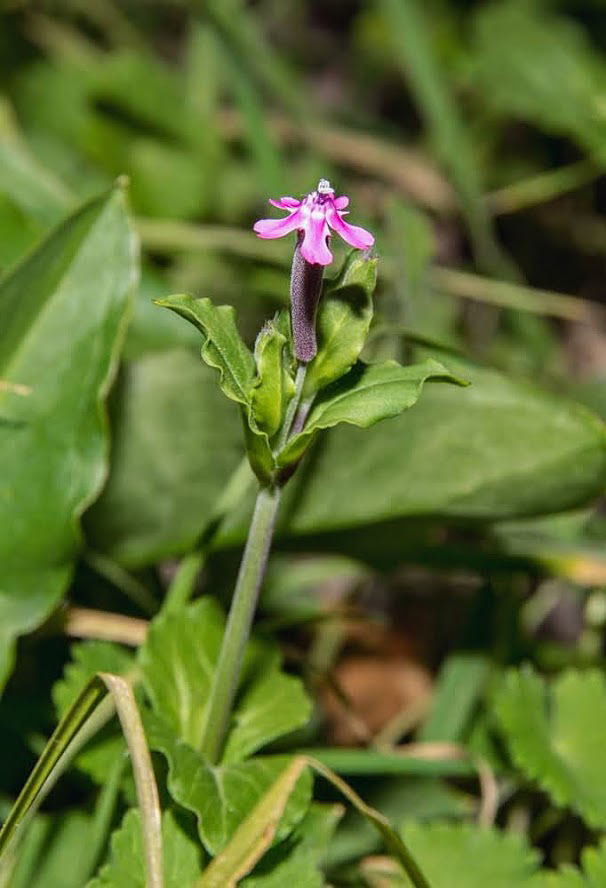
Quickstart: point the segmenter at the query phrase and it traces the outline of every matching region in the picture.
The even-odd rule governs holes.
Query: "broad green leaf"
[[[236,326],[234,308],[228,305],[217,306],[208,298],[197,299],[184,295],[180,295],[158,300],[157,304],[168,308],[185,318],[202,332],[205,338],[202,348],[202,358],[212,367],[219,371],[221,388],[227,397],[247,407],[250,403],[250,391],[253,383],[255,367],[253,356],[242,340]]]
[[[474,85],[485,97],[489,104],[508,114],[542,126],[549,131],[569,135],[603,164],[606,160],[605,144],[606,122],[598,109],[600,98],[606,86],[606,67],[601,56],[591,48],[590,37],[572,20],[544,11],[539,5],[515,0],[488,4],[479,8],[475,20],[475,56]]]
[[[432,888],[517,888],[523,886],[536,886],[535,878],[538,870],[539,854],[527,846],[521,836],[511,833],[507,834],[493,829],[475,827],[469,824],[438,823],[426,825],[411,822],[403,827],[403,837],[422,869]]]
[[[205,723],[207,701],[224,631],[224,616],[212,598],[204,598],[182,611],[161,615],[152,622],[146,641],[139,654],[146,687],[155,709],[179,737],[195,748],[200,747]],[[305,724],[309,717],[310,703],[299,680],[280,671],[280,660],[276,649],[253,641],[249,647],[242,677],[243,692],[237,699],[223,757],[224,762],[241,761],[269,742]]]
[[[115,189],[85,205],[58,228],[0,283],[0,379],[23,387],[28,395],[19,395],[4,387],[0,393],[0,463],[4,466],[0,483],[0,524],[4,529],[0,543],[0,561],[3,567],[0,583],[0,680],[4,680],[11,664],[12,638],[38,625],[58,602],[68,582],[79,546],[78,517],[99,492],[107,467],[107,434],[103,401],[116,366],[130,294],[136,274],[136,250],[124,209],[122,189]]]
[[[305,758],[295,757],[286,764],[283,770],[237,829],[227,845],[206,869],[196,888],[231,888],[252,870],[272,842],[277,827],[282,817],[289,798],[306,766]]]
[[[147,356],[126,366],[110,410],[114,432],[110,476],[102,495],[87,516],[86,529],[93,548],[110,553],[115,559],[130,565],[153,562],[165,556],[186,551],[194,544],[217,498],[243,454],[241,421],[236,410],[219,392],[214,375],[196,356],[184,350],[172,350]]]
[[[335,829],[343,811],[340,805],[324,805],[313,802],[307,813],[288,840],[272,849],[264,856],[256,870],[239,884],[244,888],[281,888],[287,884],[298,888],[322,888],[326,884],[322,871],[322,864],[325,857]]]
[[[396,416],[415,404],[419,398],[424,384],[429,378],[458,383],[448,370],[436,361],[430,359],[423,363],[404,367],[394,361],[373,365],[357,362],[347,375],[337,380],[319,394],[314,403],[303,431],[291,440],[279,455],[280,465],[288,465],[300,458],[312,439],[319,430],[330,428],[340,423],[346,423],[366,428],[384,419]]]
[[[118,645],[99,641],[90,641],[73,645],[71,649],[71,660],[64,669],[63,677],[53,686],[52,696],[58,718],[62,717],[89,680],[100,671],[124,676],[133,669],[134,657]],[[87,774],[98,784],[104,784],[117,757],[124,755],[126,750],[125,742],[118,724],[113,720],[91,739],[75,760],[78,768]]]
[[[356,361],[365,343],[373,314],[372,298],[376,283],[378,259],[364,259],[359,253],[352,253],[346,261],[339,275],[331,285],[326,286],[319,305],[316,324],[318,344],[318,353],[308,366],[304,388],[304,397],[315,392],[347,373]]]
[[[240,763],[230,763],[212,766],[188,744],[178,738],[172,729],[157,715],[149,713],[147,719],[147,729],[150,746],[164,754],[169,764],[168,788],[174,801],[196,814],[200,838],[208,852],[215,856],[224,848],[238,827],[277,778],[290,759],[286,756],[256,757]],[[275,840],[280,841],[287,836],[304,815],[308,807],[311,793],[311,775],[305,770],[297,783],[295,789],[290,797],[275,835]]]
[[[141,820],[138,810],[132,808],[125,815],[119,828],[112,834],[111,841],[110,861],[101,868],[98,876],[88,883],[87,888],[146,888],[144,862],[141,835]],[[186,830],[173,810],[165,810],[162,816],[162,830],[164,853],[164,870],[165,888],[189,888],[202,870],[201,850],[198,844]]]
[[[506,377],[497,372],[448,359],[450,369],[472,382],[466,389],[443,386],[428,386],[416,406],[401,416],[365,431],[343,426],[325,436],[313,456],[313,471],[305,472],[305,465],[286,491],[283,512],[289,515],[288,532],[298,534],[334,530],[410,516],[444,516],[490,520],[566,510],[601,495],[606,481],[606,437],[603,423],[575,403]],[[291,508],[291,496],[297,508]]]
[[[283,351],[287,341],[285,336],[281,333],[273,322],[267,322],[259,334],[255,346],[255,361],[257,369],[257,376],[251,391],[251,415],[257,427],[271,437],[280,428],[287,400],[294,395],[294,385],[291,378],[286,373],[283,361]]]
[[[538,782],[551,796],[558,805],[571,807],[594,829],[606,827],[606,768],[603,751],[606,735],[606,686],[603,674],[594,669],[583,672],[569,670],[558,676],[550,687],[529,668],[519,671],[513,670],[508,673],[496,697],[495,711],[514,763],[529,777]]]

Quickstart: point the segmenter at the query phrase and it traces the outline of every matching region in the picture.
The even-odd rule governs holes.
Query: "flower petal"
[[[301,254],[306,261],[312,264],[329,265],[332,261],[333,257],[327,245],[327,238],[330,233],[325,221],[324,214],[312,214],[305,227],[305,235],[301,247]]]
[[[349,198],[346,196],[341,196],[333,199],[333,204],[336,210],[344,210],[349,204]]]
[[[303,222],[300,211],[296,210],[286,217],[282,219],[263,219],[256,222],[253,229],[258,236],[264,239],[280,238],[303,226]]]
[[[369,249],[374,243],[374,236],[364,228],[351,225],[343,220],[337,210],[331,208],[327,211],[326,218],[328,223],[333,230],[344,240],[353,247],[360,249]]]
[[[284,196],[278,199],[269,199],[269,203],[281,209],[295,209],[299,207],[302,202],[292,197]]]

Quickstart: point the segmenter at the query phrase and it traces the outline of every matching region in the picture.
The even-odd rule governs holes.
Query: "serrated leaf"
[[[98,876],[87,884],[87,888],[146,888],[142,840],[141,820],[138,810],[132,808],[125,815],[119,828],[112,834],[111,841],[110,861],[101,868]],[[162,816],[162,832],[164,852],[164,870],[165,888],[189,888],[202,869],[201,850],[196,841],[189,835],[172,810],[166,810]]]
[[[199,834],[206,849],[214,856],[221,852],[239,826],[290,761],[288,756],[255,757],[244,762],[212,766],[193,748],[178,738],[174,731],[157,715],[149,712],[146,723],[149,744],[152,748],[162,752],[168,761],[169,769],[168,788],[175,801],[196,815]],[[288,835],[305,814],[310,801],[312,778],[306,770],[299,779],[286,807],[274,838],[279,842]]]
[[[250,392],[254,378],[255,366],[253,356],[241,338],[236,325],[234,308],[229,305],[216,306],[209,298],[195,299],[186,295],[178,295],[159,300],[156,304],[170,309],[185,318],[202,332],[205,338],[202,348],[202,358],[212,367],[219,371],[221,388],[227,397],[245,406],[250,405]]]
[[[68,582],[79,546],[78,517],[100,490],[107,466],[107,435],[103,401],[116,366],[131,291],[136,273],[136,250],[125,212],[121,188],[88,202],[61,225],[0,283],[0,378],[30,390],[28,396],[19,396],[5,387],[0,393],[0,463],[3,468],[0,484],[0,525],[4,528],[0,544],[0,560],[3,566],[0,584],[0,682],[7,676],[14,637],[38,625],[58,602]]]
[[[507,673],[495,701],[495,711],[514,763],[529,777],[537,781],[551,796],[558,805],[572,807],[592,828],[606,827],[606,768],[603,751],[606,740],[606,687],[604,676],[595,669],[584,672],[569,670],[558,676],[550,686],[530,668]]]
[[[293,438],[278,456],[280,465],[288,465],[299,459],[317,432],[345,422],[365,429],[384,419],[396,416],[415,404],[419,398],[424,384],[428,379],[437,379],[462,384],[446,368],[436,361],[428,360],[421,364],[404,367],[394,361],[371,365],[358,362],[347,375],[337,380],[318,395],[302,432]]]
[[[208,698],[224,631],[225,620],[219,606],[211,598],[203,598],[182,611],[160,615],[151,624],[146,641],[140,652],[140,661],[146,688],[154,706],[177,736],[195,748],[200,747],[204,729]],[[241,682],[244,690],[237,698],[226,741],[223,758],[225,762],[239,762],[271,741],[305,724],[309,717],[310,703],[299,680],[280,671],[280,657],[275,647],[251,641],[245,660]]]
[[[71,659],[65,668],[63,676],[53,687],[52,696],[58,718],[61,718],[89,680],[100,671],[124,676],[133,668],[134,658],[129,652],[115,644],[99,641],[89,641],[73,645],[70,651]],[[98,784],[104,783],[117,757],[125,755],[126,751],[125,741],[118,725],[113,721],[90,739],[85,748],[76,759],[76,764],[79,769],[90,776]]]
[[[285,371],[283,359],[283,351],[287,342],[286,338],[272,321],[264,325],[256,341],[254,354],[257,371],[257,376],[251,391],[251,414],[257,427],[271,437],[280,427],[287,400],[294,394],[294,384]]]
[[[356,361],[365,343],[373,314],[372,298],[376,283],[378,259],[364,259],[359,253],[353,253],[347,259],[339,276],[332,286],[326,287],[319,304],[316,323],[318,351],[315,357],[308,365],[303,394],[307,397],[347,373]]]
[[[536,886],[535,878],[538,871],[539,855],[534,849],[529,848],[521,836],[492,829],[475,827],[469,824],[456,824],[440,823],[425,825],[413,822],[404,826],[402,833],[405,841],[421,868],[432,888],[521,888],[525,886]]]

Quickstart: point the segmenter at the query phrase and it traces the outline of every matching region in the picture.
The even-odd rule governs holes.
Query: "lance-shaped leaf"
[[[308,396],[347,373],[356,361],[365,343],[373,314],[372,296],[376,285],[378,259],[364,259],[359,253],[352,253],[346,261],[339,275],[332,284],[327,286],[320,302],[316,324],[318,352],[308,366],[303,396]]]
[[[286,403],[294,395],[294,383],[284,367],[283,354],[287,339],[279,330],[274,322],[271,321],[265,324],[258,337],[255,346],[255,359],[257,370],[257,376],[251,391],[251,415],[256,426],[270,437],[275,434],[281,425]]]
[[[15,636],[38,625],[58,602],[68,582],[79,544],[78,518],[100,489],[107,469],[107,434],[103,401],[116,366],[130,294],[136,275],[136,249],[125,213],[121,187],[89,202],[60,226],[0,283],[0,379],[22,388],[1,387],[0,394],[0,525],[4,529],[0,541],[0,683],[7,676]]]
[[[208,298],[195,299],[187,295],[176,295],[157,301],[157,304],[169,308],[189,321],[203,333],[205,339],[202,349],[202,356],[205,362],[219,371],[221,388],[227,397],[246,406],[250,405],[250,391],[254,380],[255,365],[253,356],[241,338],[235,322],[235,312],[232,306],[225,305],[217,306]]]
[[[336,381],[320,393],[312,409],[303,431],[291,440],[278,457],[280,465],[289,465],[300,458],[317,432],[334,426],[340,423],[347,423],[365,428],[387,418],[396,416],[417,402],[424,383],[430,379],[439,379],[459,384],[464,384],[438,362],[431,359],[420,364],[404,367],[394,361],[371,365],[358,362],[347,375]]]

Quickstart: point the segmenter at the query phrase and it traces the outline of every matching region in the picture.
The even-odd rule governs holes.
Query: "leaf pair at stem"
[[[290,476],[320,430],[329,428],[343,422],[366,428],[383,419],[395,416],[415,403],[426,380],[437,379],[460,383],[445,367],[432,359],[406,368],[393,361],[369,365],[359,359],[367,337],[373,315],[372,296],[376,281],[377,260],[364,258],[359,253],[349,256],[337,278],[326,283],[317,316],[318,351],[308,364],[297,367],[288,315],[283,311],[265,325],[258,336],[253,355],[241,339],[236,326],[234,309],[230,306],[215,306],[208,298],[198,299],[182,295],[170,297],[158,302],[190,320],[203,334],[202,358],[219,372],[221,389],[227,397],[239,403],[243,414],[248,458],[262,486],[281,485]]]

